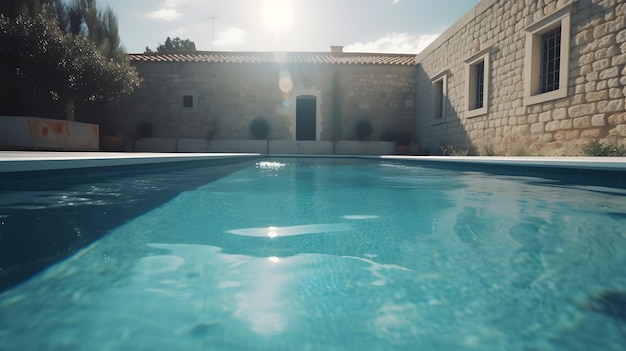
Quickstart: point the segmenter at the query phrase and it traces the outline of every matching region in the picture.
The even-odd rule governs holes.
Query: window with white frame
[[[436,121],[443,120],[446,114],[447,87],[447,76],[446,72],[438,75],[432,79],[433,89],[433,119]]]
[[[488,106],[487,102],[489,94],[490,59],[490,49],[485,49],[466,60],[467,68],[466,97],[467,95],[467,110],[466,117],[473,117],[486,114],[488,111]]]
[[[570,16],[571,7],[567,6],[526,28],[526,40],[524,70],[524,105],[531,105],[566,97],[569,75],[569,66],[571,22]]]

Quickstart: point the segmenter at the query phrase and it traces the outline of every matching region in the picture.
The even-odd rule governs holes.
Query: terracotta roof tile
[[[286,53],[276,52],[209,52],[197,51],[195,52],[165,53],[139,54],[129,54],[131,61],[152,62],[204,62],[227,63],[300,63],[323,64],[353,64],[396,65],[415,66],[415,54],[393,54],[371,53],[358,53],[290,52]]]

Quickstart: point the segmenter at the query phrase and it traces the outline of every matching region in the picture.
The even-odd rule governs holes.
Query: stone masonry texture
[[[626,2],[618,0],[483,0],[473,10],[451,27],[428,48],[417,56],[416,135],[423,153],[436,154],[442,146],[471,150],[472,154],[496,153],[502,155],[582,155],[584,147],[593,139],[609,144],[626,146],[626,100]],[[524,106],[525,52],[527,27],[566,7],[570,7],[571,33],[570,38],[561,38],[570,42],[569,79],[566,83],[568,88],[566,97]],[[490,84],[487,99],[488,113],[473,117],[467,116],[467,59],[481,50],[488,50],[490,54]],[[444,72],[447,76],[446,116],[440,120],[433,120],[433,84],[431,79]]]
[[[251,121],[256,117],[263,117],[269,122],[271,129],[268,140],[295,140],[296,106],[298,97],[315,97],[317,105],[317,140],[355,140],[354,125],[362,118],[370,119],[374,131],[369,140],[379,140],[386,131],[415,131],[415,66],[373,65],[247,63],[166,62],[133,62],[144,81],[141,87],[130,95],[111,104],[109,115],[115,116],[112,128],[129,138],[133,137],[140,122],[149,122],[153,127],[153,137],[172,138],[252,139],[249,129]],[[193,108],[183,107],[183,96],[193,96]]]

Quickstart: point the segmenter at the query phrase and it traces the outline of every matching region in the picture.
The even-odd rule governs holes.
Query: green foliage
[[[53,2],[50,0],[0,0],[0,14],[5,16],[11,18],[19,16],[33,16],[37,14],[41,13],[44,5]]]
[[[487,145],[483,146],[483,155],[486,156],[498,156],[498,154],[495,150],[491,145]]]
[[[373,128],[369,119],[365,118],[363,118],[356,122],[355,127],[355,134],[357,139],[360,140],[365,140],[367,139],[371,136],[373,132]]]
[[[163,53],[185,51],[196,51],[196,47],[194,42],[188,39],[183,40],[176,36],[173,40],[168,36],[164,44],[159,44],[156,49],[156,53]],[[145,53],[155,53],[148,47],[146,47]]]
[[[528,156],[530,155],[528,151],[524,148],[523,147],[519,147],[512,151],[512,156],[517,156],[519,157]]]
[[[616,157],[626,157],[626,147],[622,146],[609,145],[605,145],[600,142],[596,139],[594,139],[585,147],[583,151],[585,155],[590,156]]]
[[[456,147],[449,145],[442,145],[441,147],[440,145],[441,152],[443,156],[468,156],[469,154],[469,149],[456,148]]]
[[[81,34],[65,33],[60,26],[60,22],[44,12],[28,17],[19,15],[13,19],[0,15],[0,54],[0,60],[4,61],[7,67],[13,70],[26,81],[49,90],[54,98],[65,101],[69,119],[73,119],[74,106],[86,101],[103,100],[111,100],[120,95],[132,92],[140,83],[140,79],[135,69],[131,67],[126,57],[108,57],[87,37]],[[60,11],[63,7],[59,5],[55,11]]]
[[[75,35],[80,35],[91,40],[105,57],[120,62],[125,59],[125,53],[121,45],[121,41],[119,35],[118,22],[116,17],[110,6],[104,10],[100,10],[97,5],[96,0],[74,0],[67,4],[59,0],[49,0],[53,3],[47,6],[48,10],[56,19],[61,30],[67,33],[71,33]]]
[[[251,121],[250,126],[250,131],[254,139],[260,140],[267,139],[271,128],[268,122],[265,118],[261,117],[256,117]]]

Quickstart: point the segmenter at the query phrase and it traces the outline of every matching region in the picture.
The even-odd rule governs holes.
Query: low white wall
[[[333,141],[308,141],[286,140],[273,140],[269,142],[269,154],[298,154],[321,155],[333,154]]]
[[[0,147],[7,149],[63,150],[82,151],[95,151],[99,150],[99,125],[71,121],[50,119],[34,117],[14,116],[0,116]]]
[[[390,155],[395,154],[395,143],[387,141],[361,141],[341,140],[336,142],[335,149],[335,154],[340,155]]]
[[[244,139],[240,140],[236,139],[220,139],[216,140],[211,140],[209,143],[209,152],[228,152],[247,153],[251,153],[268,154],[268,140],[250,140]]]
[[[182,138],[177,139],[173,138],[145,138],[134,141],[134,152],[210,152],[221,153],[225,152],[230,153],[251,153],[266,154],[268,148],[266,140],[240,140],[232,139],[214,140],[208,141],[204,139]]]
[[[146,138],[134,141],[134,151],[139,152],[204,152],[227,153],[284,154],[325,155],[395,155],[395,143],[384,141],[359,141],[343,140],[335,142],[331,141],[325,141],[267,140],[227,139],[221,139],[208,141],[203,139]]]

